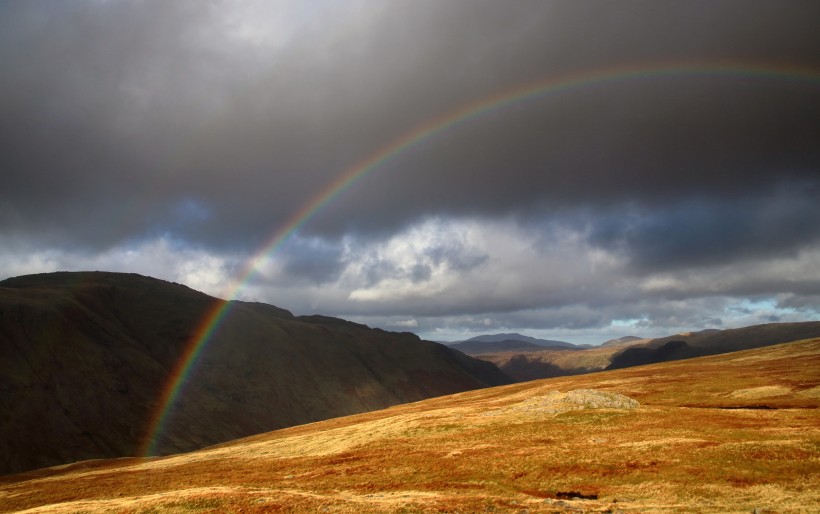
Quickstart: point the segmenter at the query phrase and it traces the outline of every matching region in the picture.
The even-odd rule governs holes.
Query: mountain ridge
[[[498,333],[494,334],[484,334],[472,337],[462,341],[455,341],[447,343],[449,346],[467,342],[495,342],[512,341],[523,342],[545,347],[574,347],[585,346],[557,340],[549,340],[537,338],[516,333]]]
[[[820,321],[774,323],[722,330],[713,329],[675,334],[655,339],[632,339],[622,342],[602,345],[570,352],[559,350],[547,349],[523,352],[517,351],[499,351],[481,354],[475,353],[475,357],[492,362],[516,381],[522,381],[578,375],[600,371],[677,360],[749,349],[801,339],[820,336]]]
[[[163,406],[157,404],[172,377],[171,372],[199,334],[206,316],[225,302],[179,284],[133,274],[98,272],[62,272],[15,277],[0,282],[0,474],[85,459],[135,455],[145,445],[151,421]],[[285,309],[255,302],[231,301],[227,312],[196,361],[175,404],[168,411],[165,427],[154,444],[159,455],[185,451],[256,433],[487,386],[510,382],[495,366],[408,333],[392,333],[325,316],[294,316]]]
[[[608,340],[600,344],[601,347],[614,346],[628,343],[632,343],[645,339],[637,336],[628,335],[622,337]]]
[[[519,340],[502,340],[496,341],[474,340],[469,340],[460,342],[447,345],[451,348],[473,356],[488,353],[516,351],[517,352],[525,352],[542,351],[550,348],[568,351],[578,350],[579,348],[575,346],[547,346]]]

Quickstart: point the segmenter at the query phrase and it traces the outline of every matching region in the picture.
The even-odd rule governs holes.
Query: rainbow
[[[247,262],[227,292],[228,299],[217,302],[202,319],[201,323],[169,375],[149,424],[140,452],[144,456],[153,455],[171,409],[175,403],[198,357],[231,309],[231,301],[247,283],[257,268],[262,263],[321,209],[388,161],[452,128],[514,104],[580,89],[636,80],[681,78],[702,76],[709,77],[739,77],[758,80],[796,81],[820,84],[820,69],[761,63],[713,63],[692,62],[688,63],[620,66],[568,73],[550,77],[506,90],[464,105],[419,125],[386,144],[364,159],[349,167],[281,225],[266,244]]]

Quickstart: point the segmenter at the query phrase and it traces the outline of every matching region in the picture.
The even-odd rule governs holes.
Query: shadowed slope
[[[723,355],[484,389],[273,432],[182,455],[158,459],[90,462],[0,479],[0,510],[33,509],[29,512],[115,511],[122,512],[439,512],[753,512],[811,512],[820,510],[816,479],[820,470],[820,344],[816,339]]]
[[[820,322],[801,322],[797,323],[776,323],[752,326],[735,329],[719,330],[710,329],[692,333],[679,334],[652,340],[645,345],[631,346],[614,355],[608,369],[616,369],[633,366],[730,352],[767,346],[784,342],[820,336]]]
[[[171,370],[208,311],[218,300],[183,286],[137,275],[109,273],[57,273],[13,278],[0,283],[0,474],[84,459],[135,455],[144,442],[151,418],[156,415],[161,390],[166,386]],[[294,317],[288,311],[264,304],[237,302],[198,361],[168,419],[157,445],[160,454],[184,451],[256,433],[509,381],[491,364],[473,359],[438,344],[419,340],[415,335],[386,332],[328,317]]]

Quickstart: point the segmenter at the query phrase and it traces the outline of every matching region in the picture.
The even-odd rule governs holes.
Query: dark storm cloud
[[[593,245],[620,252],[630,259],[633,270],[638,273],[717,266],[776,257],[793,256],[803,248],[808,248],[820,241],[820,202],[820,183],[792,184],[768,191],[739,197],[712,197],[704,196],[657,208],[650,211],[637,209],[608,214],[589,222],[592,229],[589,239]]]
[[[357,215],[352,206],[366,203],[383,214],[377,223],[405,219],[418,209],[464,215],[539,214],[540,210],[566,207],[614,205],[635,202],[651,207],[702,195],[731,198],[741,195],[756,195],[789,180],[817,180],[820,153],[816,137],[820,132],[820,109],[816,100],[819,87],[804,88],[799,95],[787,87],[781,94],[731,81],[700,87],[678,83],[626,84],[601,90],[568,93],[534,104],[488,116],[466,126],[461,126],[398,158],[394,168],[373,174],[335,213],[344,208],[346,222]]]
[[[337,280],[345,266],[344,254],[339,245],[316,238],[309,239],[292,239],[278,251],[277,257],[282,267],[281,276],[284,280],[283,285],[298,284],[323,284]]]
[[[820,66],[819,5],[809,2],[493,2],[317,3],[312,5],[190,1],[90,2],[4,2],[0,7],[0,106],[1,230],[40,239],[44,244],[106,247],[164,232],[198,244],[253,248],[346,168],[422,122],[495,92],[567,71],[634,63],[720,60]],[[713,198],[752,198],[780,182],[818,177],[820,112],[817,83],[742,77],[644,80],[574,91],[510,107],[457,127],[393,159],[327,207],[305,230],[329,236],[351,229],[382,234],[431,214],[530,216],[564,206],[634,203],[647,206],[686,201],[706,191]],[[632,246],[650,245],[650,226],[630,242]],[[198,210],[180,211],[187,201]]]

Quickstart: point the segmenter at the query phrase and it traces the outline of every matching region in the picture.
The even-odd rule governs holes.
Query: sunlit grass
[[[226,511],[269,512],[561,512],[571,508],[591,512],[751,512],[755,507],[772,512],[820,512],[817,478],[820,474],[820,418],[817,397],[802,393],[820,385],[820,340],[746,352],[577,377],[567,377],[471,392],[265,434],[174,457],[119,464],[114,461],[41,479],[11,480],[0,486],[0,508],[44,507],[56,512],[221,512]],[[612,392],[640,401],[638,408],[592,408],[587,402],[613,397]],[[770,409],[737,408],[758,405],[761,391]],[[592,390],[572,396],[566,392]]]

